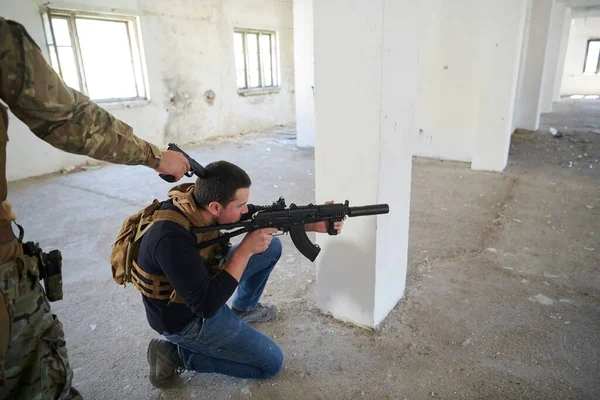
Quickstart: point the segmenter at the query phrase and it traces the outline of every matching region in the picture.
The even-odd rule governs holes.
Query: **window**
[[[264,88],[275,88],[279,86],[279,82],[276,49],[276,37],[274,32],[247,30],[236,30],[234,33],[234,44],[237,86],[240,91]]]
[[[42,16],[44,24],[51,64],[69,86],[87,95],[95,101],[122,101],[148,98],[137,21],[137,17],[120,16],[53,10],[46,10]]]
[[[599,73],[600,61],[600,39],[593,40],[589,40],[588,42],[583,74],[595,74]]]

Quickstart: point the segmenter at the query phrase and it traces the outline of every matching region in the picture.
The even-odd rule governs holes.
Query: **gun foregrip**
[[[328,225],[328,234],[331,235],[337,235],[338,233],[334,226],[334,223],[342,220],[340,219],[331,219],[327,221]]]
[[[309,240],[305,230],[304,225],[295,225],[290,228],[290,235],[293,242],[296,247],[300,252],[302,254],[312,262],[314,262],[320,251],[320,247]]]

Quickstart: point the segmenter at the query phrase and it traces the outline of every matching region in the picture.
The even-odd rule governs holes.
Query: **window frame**
[[[128,103],[138,101],[149,101],[150,97],[146,66],[139,17],[132,15],[92,12],[69,9],[62,9],[45,7],[41,9],[42,19],[46,41],[46,47],[50,56],[50,64],[54,67],[52,60],[52,52],[58,65],[58,72],[63,78],[52,21],[54,17],[63,18],[67,20],[79,83],[82,93],[89,96],[82,54],[77,31],[76,19],[87,19],[126,23],[127,27],[128,42],[137,96],[129,97],[118,97],[98,99],[91,99],[97,103]]]
[[[600,38],[591,38],[587,40],[585,56],[583,61],[583,65],[582,74],[585,75],[596,75],[600,74],[600,53],[596,62],[596,67],[595,72],[587,72],[585,71],[591,43],[596,42],[600,43]]]
[[[234,39],[236,34],[242,34],[242,42],[244,58],[245,86],[242,88],[237,85],[237,67],[236,70],[236,87],[239,94],[265,93],[272,92],[276,92],[280,90],[281,85],[280,81],[278,36],[276,31],[256,29],[240,28],[234,28]],[[248,87],[249,77],[249,68],[248,70],[249,57],[246,44],[248,34],[257,34],[257,44],[259,72],[259,87]],[[263,78],[264,68],[261,57],[260,39],[261,35],[270,35],[271,80],[272,84],[268,86],[263,86]],[[234,50],[234,64],[237,56]]]

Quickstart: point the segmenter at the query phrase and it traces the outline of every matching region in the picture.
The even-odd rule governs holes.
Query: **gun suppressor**
[[[389,206],[386,204],[379,204],[375,205],[361,206],[353,207],[349,207],[348,216],[351,217],[365,216],[372,215],[385,214],[389,213]]]

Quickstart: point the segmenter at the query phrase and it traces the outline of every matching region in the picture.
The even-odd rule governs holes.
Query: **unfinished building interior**
[[[58,150],[33,135],[27,126],[9,113],[7,158],[8,198],[25,232],[45,249],[62,250],[64,299],[51,305],[64,326],[75,386],[86,399],[426,399],[599,399],[600,391],[600,0],[202,0],[72,0],[68,1],[0,0],[0,16],[22,23],[67,84],[84,93],[134,129],[136,135],[163,148],[175,142],[202,165],[223,159],[241,166],[252,178],[251,204],[270,204],[281,196],[298,205],[349,201],[351,206],[388,203],[390,214],[346,220],[341,236],[308,235],[322,250],[314,263],[303,257],[287,235],[280,236],[284,252],[270,277],[262,298],[280,309],[276,319],[253,326],[273,339],[284,352],[284,366],[275,378],[256,380],[184,371],[171,389],[156,389],[148,382],[147,346],[156,333],[150,327],[137,289],[116,285],[110,273],[109,255],[122,221],[156,199],[163,201],[173,184],[165,182],[150,168],[116,165]]]

